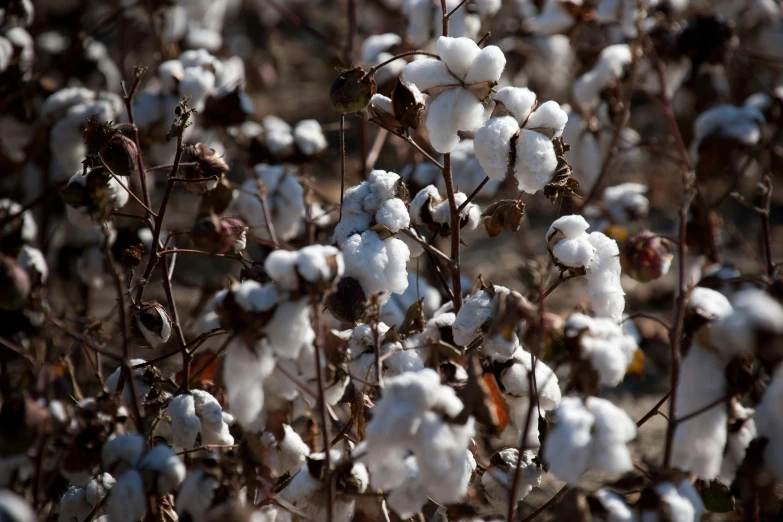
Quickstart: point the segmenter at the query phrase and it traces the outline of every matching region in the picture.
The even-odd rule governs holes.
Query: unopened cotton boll
[[[544,449],[544,457],[554,475],[571,484],[578,484],[583,474],[589,469],[608,473],[617,474],[630,470],[633,466],[626,443],[634,438],[636,433],[636,425],[626,413],[605,399],[590,397],[584,400],[576,397],[565,397],[554,414],[555,425],[549,431]]]
[[[164,307],[155,301],[142,303],[134,313],[134,324],[141,336],[136,335],[135,338],[139,343],[151,347],[155,347],[169,340],[172,329],[172,325],[170,317]]]

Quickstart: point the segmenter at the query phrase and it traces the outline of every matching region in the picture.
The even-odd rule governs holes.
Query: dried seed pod
[[[165,342],[169,339],[172,327],[171,320],[165,308],[156,301],[148,301],[142,303],[134,310],[133,335],[133,341],[143,346],[147,346],[153,348]]]
[[[361,286],[357,280],[351,277],[342,277],[338,283],[336,290],[328,295],[325,300],[325,305],[335,318],[341,321],[352,324],[358,322],[365,314],[367,310],[367,298]]]
[[[630,238],[625,242],[621,257],[623,272],[641,282],[648,282],[659,278],[667,273],[673,258],[668,241],[651,232],[643,232]]]
[[[369,104],[371,97],[376,93],[376,84],[372,75],[368,74],[360,67],[342,72],[333,82],[330,89],[330,100],[334,109],[341,113],[355,113],[365,108]]]
[[[228,164],[217,154],[215,150],[200,143],[186,146],[183,152],[182,162],[194,162],[198,164],[192,167],[179,169],[184,178],[191,180],[205,180],[183,183],[186,189],[197,194],[203,194],[216,188],[225,174],[229,169]]]
[[[242,220],[230,216],[219,217],[213,214],[197,221],[191,232],[191,238],[196,246],[213,254],[218,253],[237,252],[243,250],[246,246],[246,232],[247,228]]]

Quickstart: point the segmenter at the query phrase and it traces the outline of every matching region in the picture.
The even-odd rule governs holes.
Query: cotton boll
[[[551,179],[557,166],[557,160],[551,140],[537,132],[521,129],[516,142],[516,150],[515,175],[520,190],[533,194],[544,187]]]
[[[307,156],[312,156],[325,150],[327,146],[327,142],[322,130],[321,125],[315,120],[314,119],[303,120],[296,124],[293,130],[293,136],[299,150]]]
[[[130,470],[123,473],[118,477],[108,501],[107,512],[112,522],[134,522],[140,519],[144,514],[146,510],[146,496],[142,476],[137,470]]]
[[[21,250],[17,257],[17,261],[20,267],[26,270],[30,273],[36,274],[41,283],[45,283],[48,276],[48,266],[42,252],[39,249],[25,245]]]
[[[519,484],[515,504],[523,499],[536,487],[540,485],[543,472],[534,462],[535,454],[529,450],[524,451],[520,460],[518,450],[514,448],[506,448],[493,455],[489,466],[481,477],[481,485],[490,503],[495,510],[502,513],[507,510],[515,473],[519,473]]]
[[[375,216],[377,224],[384,226],[389,229],[390,232],[394,233],[398,232],[402,229],[407,228],[410,224],[410,217],[407,209],[403,201],[398,198],[393,198],[387,200]]]
[[[531,399],[529,384],[529,374],[533,368],[533,360],[531,354],[520,347],[514,353],[506,367],[500,373],[499,382],[503,387],[505,393],[511,397]],[[535,380],[538,393],[538,406],[545,411],[549,411],[558,407],[561,401],[561,394],[556,374],[540,359],[535,361]]]
[[[405,268],[410,256],[407,246],[400,240],[393,238],[388,238],[382,241],[376,232],[366,231],[361,234],[355,234],[346,240],[344,249],[345,275],[356,278],[360,283],[366,295],[378,292],[390,293],[403,293],[407,287],[407,274]]]
[[[124,470],[135,466],[141,457],[145,449],[145,445],[143,437],[133,434],[127,434],[125,435],[119,435],[107,441],[103,446],[101,450],[101,458],[104,469],[116,476]]]
[[[170,93],[176,93],[178,83],[184,78],[184,67],[181,61],[177,59],[162,62],[158,67],[157,73],[162,85],[163,89]]]
[[[428,132],[431,145],[437,152],[447,153],[454,149],[459,141],[458,130],[456,119],[455,108],[459,105],[463,111],[463,89],[450,89],[439,96],[429,105],[426,116],[425,125]],[[480,103],[474,98],[476,105],[480,108]]]
[[[387,497],[387,503],[391,509],[395,511],[402,520],[410,517],[421,511],[421,509],[427,502],[427,496],[426,489],[421,483],[419,479],[419,473],[417,460],[415,456],[411,456],[404,459],[404,479],[400,484],[393,488]]]
[[[649,201],[645,195],[647,191],[647,186],[639,183],[625,183],[606,188],[603,193],[602,200],[615,221],[619,223],[625,222],[626,220],[646,217],[649,212]]]
[[[294,251],[279,250],[275,250],[268,256],[264,262],[264,269],[271,279],[277,283],[282,288],[286,290],[296,290],[299,284],[296,269],[296,262],[298,258],[298,252]]]
[[[621,473],[632,468],[632,462],[625,444],[635,436],[636,426],[627,414],[604,399],[590,397],[585,400],[575,397],[565,397],[554,414],[555,426],[549,432],[543,454],[552,472],[559,478],[573,484],[577,484],[582,476],[589,468],[610,473]]]
[[[474,140],[476,156],[487,175],[493,180],[503,180],[507,172],[510,156],[510,144],[513,137],[520,130],[518,124],[514,118],[509,116],[492,118],[482,127],[477,131]]]
[[[526,20],[526,28],[535,33],[545,35],[550,35],[565,32],[573,26],[576,22],[572,15],[568,12],[563,4],[557,0],[547,0],[538,16],[532,19]]]
[[[88,504],[93,507],[99,503],[107,495],[113,487],[116,481],[109,473],[103,473],[93,478],[87,485],[85,488],[85,498]]]
[[[600,383],[605,386],[616,386],[622,381],[627,369],[633,361],[637,348],[636,340],[624,332],[622,326],[611,319],[598,317],[594,318],[576,312],[568,317],[565,324],[565,334],[567,338],[578,338],[581,359],[590,361],[591,366],[598,374]]]
[[[587,271],[587,283],[588,291],[594,311],[597,316],[610,317],[618,322],[622,320],[622,315],[625,304],[624,292],[621,285],[620,278],[621,269],[619,255],[619,249],[615,240],[609,238],[600,232],[589,233],[588,239],[595,249],[596,255]]]
[[[281,440],[277,441],[272,433],[266,432],[262,435],[261,442],[265,449],[264,458],[264,464],[272,470],[276,477],[281,477],[286,474],[294,475],[302,468],[310,452],[308,446],[304,443],[299,435],[287,424],[283,424],[284,433]]]
[[[219,485],[219,481],[214,477],[205,473],[202,469],[198,469],[189,472],[177,495],[175,506],[178,516],[181,518],[188,516],[193,522],[201,522],[212,504],[215,492]]]
[[[506,59],[499,47],[491,45],[483,48],[479,54],[472,63],[464,81],[466,85],[471,85],[484,82],[491,83],[496,83],[500,78],[506,64]]]
[[[428,486],[429,496],[439,503],[453,503],[459,501],[466,493],[472,471],[468,454],[466,450],[474,433],[474,419],[470,417],[465,425],[447,424],[434,412],[426,412],[423,417],[418,432],[421,450],[417,455],[419,467],[420,480]]]
[[[756,425],[753,418],[754,410],[749,408],[745,408],[736,403],[732,405],[734,409],[732,428],[728,434],[727,444],[720,472],[717,479],[725,484],[731,484],[736,476],[736,472],[745,457],[747,448],[751,441],[757,437]]]
[[[249,430],[260,431],[265,423],[263,379],[269,375],[274,369],[274,359],[269,350],[262,345],[257,349],[252,349],[239,342],[235,341],[229,345],[224,362],[224,368],[226,391],[231,409],[240,425]]]
[[[333,233],[332,240],[338,244],[343,249],[346,240],[351,236],[355,234],[360,234],[369,228],[372,217],[368,214],[364,212],[358,213],[344,212]]]
[[[563,111],[558,103],[553,101],[548,101],[537,107],[535,111],[531,113],[524,128],[538,132],[545,135],[550,138],[562,136],[563,132],[568,120],[568,115]]]
[[[454,86],[459,85],[458,81],[450,74],[445,62],[431,59],[424,59],[420,60],[415,60],[406,65],[402,74],[402,81],[406,84],[414,84],[423,94],[435,87]]]
[[[600,489],[593,493],[593,497],[597,499],[606,512],[606,518],[593,516],[593,520],[597,522],[635,522],[636,518],[633,512],[621,497],[615,493],[604,489]]]
[[[475,42],[468,38],[456,38],[441,36],[436,43],[436,52],[452,73],[459,78],[464,80],[472,64],[481,52],[481,50]]]
[[[71,485],[62,498],[60,502],[60,511],[59,522],[80,522],[85,519],[92,512],[92,506],[86,502],[86,489]]]
[[[472,342],[479,333],[479,329],[490,319],[493,309],[493,302],[494,296],[485,290],[480,290],[467,299],[460,310],[457,314],[453,327],[454,341],[461,346],[466,346]],[[506,294],[510,292],[506,287],[494,286],[496,293],[501,293]]]
[[[304,345],[311,343],[315,340],[315,333],[311,327],[310,316],[310,305],[307,297],[294,301],[284,301],[278,305],[272,318],[264,329],[268,345],[276,356],[283,358],[296,359]]]
[[[219,444],[230,445],[234,443],[234,439],[229,432],[229,421],[233,423],[233,419],[227,413],[223,412],[222,408],[216,399],[210,393],[200,390],[192,390],[191,393],[194,399],[195,407],[195,412],[201,421],[202,443],[206,445]]]
[[[746,355],[752,352],[768,360],[775,360],[782,355],[774,342],[768,342],[764,347],[760,344],[765,337],[777,338],[783,335],[783,306],[766,292],[756,289],[749,289],[738,292],[733,299],[733,313],[721,318],[713,323],[710,335],[713,343],[725,356],[738,355]]]
[[[179,83],[178,88],[181,96],[191,96],[191,105],[198,110],[203,110],[205,100],[212,92],[215,86],[215,76],[212,72],[200,67],[186,67],[184,71],[182,79]]]
[[[334,281],[340,278],[344,271],[344,264],[341,252],[337,248],[330,246],[312,245],[303,248],[298,251],[298,255],[296,263],[296,271],[302,278],[311,283],[320,285]]]
[[[371,193],[375,194],[381,201],[385,201],[390,198],[394,198],[397,185],[401,177],[393,172],[389,172],[381,170],[373,170],[368,177],[368,187]],[[365,207],[364,211],[374,212],[379,209],[369,208]],[[367,205],[367,198],[365,198],[365,205]]]
[[[486,112],[484,107],[480,101],[471,91],[463,89],[458,90],[459,95],[453,108],[455,115],[455,122],[456,126],[459,131],[475,132],[483,125],[486,120]]]
[[[658,483],[653,489],[660,499],[662,504],[661,509],[667,518],[675,522],[696,522],[702,519],[704,511],[704,506],[698,494],[695,490],[690,482],[686,479],[681,481],[679,487],[670,481]],[[651,515],[653,520],[657,520],[658,513],[646,509],[642,509],[641,514],[642,521],[651,520]]]
[[[167,410],[171,421],[171,427],[175,445],[181,448],[188,449],[194,449],[198,435],[201,431],[201,423],[199,419],[196,415],[194,400],[192,396],[188,394],[183,394],[174,398],[169,402]]]
[[[677,425],[674,435],[672,454],[675,461],[681,469],[688,470],[706,480],[713,480],[720,471],[726,442],[728,417],[726,405],[719,405]],[[728,386],[725,375],[725,363],[719,355],[694,344],[682,363],[677,391],[677,417],[683,417],[695,412],[726,395]]]
[[[783,367],[778,366],[775,371],[760,403],[756,409],[754,418],[759,436],[769,438],[764,450],[764,463],[779,481],[783,476],[783,442],[778,435],[783,427],[783,418],[779,415],[783,404]]]
[[[527,121],[531,115],[531,111],[534,109],[536,101],[536,94],[528,88],[508,87],[503,87],[495,94],[494,99],[495,102],[503,105],[511,114],[518,124],[517,127]]]
[[[366,38],[362,44],[360,59],[366,63],[370,63],[381,53],[389,49],[402,43],[402,38],[398,35],[394,33],[384,33],[386,34],[371,35]]]
[[[151,471],[156,472],[155,488],[159,494],[164,495],[173,491],[185,479],[186,471],[185,465],[170,447],[164,444],[158,444],[148,451],[138,463],[137,468],[140,472]]]

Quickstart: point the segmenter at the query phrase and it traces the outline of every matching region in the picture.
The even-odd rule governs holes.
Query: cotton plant
[[[292,479],[286,488],[280,493],[280,497],[304,511],[311,520],[324,520],[327,516],[326,512],[330,505],[329,496],[329,488],[324,482],[321,474],[325,463],[325,455],[321,453],[310,453],[307,459],[307,463]],[[363,463],[353,463],[347,462],[348,467],[341,479],[334,503],[332,519],[336,522],[350,522],[353,518],[355,512],[356,496],[367,491],[369,480],[367,468]],[[339,451],[335,449],[330,449],[330,460],[337,466],[346,461],[345,456]]]
[[[512,172],[517,181],[520,190],[530,193],[536,193],[552,180],[556,170],[560,166],[557,149],[553,139],[561,137],[569,116],[561,109],[558,103],[551,100],[538,106],[536,94],[526,88],[504,87],[498,91],[494,97],[495,106],[492,117],[476,132],[474,143],[477,157],[483,169],[491,179],[502,181],[508,172]]]
[[[310,452],[309,448],[303,441],[300,435],[296,433],[290,425],[283,424],[282,436],[278,439],[272,432],[264,432],[261,437],[261,443],[264,448],[264,463],[276,477],[295,476],[305,464]]]
[[[451,231],[451,212],[449,199],[445,194],[441,194],[434,185],[428,185],[416,194],[410,204],[410,220],[413,224],[429,228],[433,232],[437,232],[443,235],[449,235]],[[468,196],[461,191],[454,194],[455,203],[458,209],[465,203],[464,209],[460,213],[460,228],[466,228],[470,230],[475,230],[481,222],[481,208],[476,204],[468,201]]]
[[[310,320],[311,308],[311,292],[324,291],[342,276],[344,267],[342,255],[334,246],[311,245],[296,251],[277,250],[267,257],[263,268],[272,281],[263,285],[253,280],[246,280],[222,293],[213,302],[220,325],[239,334],[239,338],[228,346],[225,362],[226,390],[232,412],[241,426],[256,431],[261,430],[265,425],[264,395],[264,381],[274,370],[277,359],[297,360],[302,350],[306,351],[316,337]]]
[[[96,221],[100,222],[106,219],[111,211],[120,209],[128,203],[130,197],[127,190],[121,185],[130,179],[126,177],[124,182],[108,173],[105,169],[91,169],[86,172],[80,169],[69,179],[61,195],[67,206],[67,218],[74,225],[81,228],[90,228]]]
[[[635,339],[624,332],[622,326],[609,318],[598,317],[594,318],[580,313],[573,313],[566,319],[564,331],[566,338],[573,341],[578,351],[578,356],[581,360],[586,361],[597,374],[599,385],[613,387],[618,385],[623,379],[628,368],[634,361],[638,347]]]
[[[116,482],[114,478],[108,473],[103,473],[93,478],[86,486],[82,487],[71,485],[61,499],[60,503],[59,522],[78,522],[84,520],[109,493]]]
[[[562,271],[585,271],[588,292],[595,315],[599,317],[608,317],[618,322],[622,320],[622,315],[625,305],[625,295],[621,282],[621,266],[619,256],[619,248],[616,242],[601,232],[586,232],[589,227],[588,223],[581,215],[562,216],[553,223],[545,235],[551,258]]]
[[[551,472],[560,479],[572,484],[579,484],[584,474],[589,470],[598,471],[611,474],[620,474],[633,469],[633,464],[626,444],[636,436],[636,425],[625,412],[607,400],[595,397],[565,397],[554,412],[553,420],[554,426],[549,430],[543,452],[543,456]]]
[[[470,38],[440,37],[436,44],[436,51],[441,60],[429,59],[416,60],[405,66],[401,78],[403,82],[415,85],[419,91],[429,96],[430,100],[425,118],[425,126],[428,132],[431,145],[437,152],[448,153],[455,149],[460,140],[458,131],[476,132],[486,120],[486,111],[483,103],[500,77],[506,62],[501,50],[495,46],[488,46],[482,49]]]
[[[185,479],[186,469],[184,464],[171,448],[164,444],[158,444],[147,451],[144,437],[136,434],[118,435],[104,443],[101,452],[102,467],[116,479],[111,489],[107,506],[107,512],[111,520],[123,522],[132,522],[141,518],[147,509],[146,495],[165,495],[174,491]]]
[[[364,445],[357,448],[357,453],[362,447],[366,453],[362,458],[370,473],[370,486],[394,492],[396,488],[403,486],[415,476],[421,486],[414,492],[406,488],[408,493],[416,493],[416,499],[401,494],[402,506],[397,506],[403,514],[413,510],[416,502],[421,508],[429,497],[440,503],[458,502],[466,492],[476,463],[467,448],[474,433],[474,422],[472,416],[463,421],[454,420],[463,411],[463,405],[452,388],[440,384],[440,377],[434,370],[424,369],[417,372],[408,372],[385,380],[381,399],[375,403],[373,419],[366,425]],[[416,468],[404,458],[410,453],[416,458]]]

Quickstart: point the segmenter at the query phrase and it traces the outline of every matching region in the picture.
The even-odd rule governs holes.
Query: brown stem
[[[450,270],[456,270],[457,267],[450,257],[436,248],[421,239],[407,229],[403,229],[400,231],[415,241],[420,245],[428,252],[432,254],[439,259],[445,263],[446,263]]]
[[[145,167],[144,166],[138,128],[135,124],[133,109],[133,100],[142,78],[148,68],[137,66],[134,69],[134,80],[129,91],[125,92],[125,86],[123,81],[122,87],[124,94],[124,99],[129,122],[133,129],[133,139],[137,152],[137,157],[136,157],[145,208],[149,211],[151,204],[147,184]]]
[[[341,169],[341,178],[340,201],[340,208],[338,221],[341,220],[342,215],[343,203],[345,188],[345,174],[346,170],[345,166],[346,162],[345,145],[345,113],[342,113],[340,119],[340,147]]]
[[[669,390],[655,405],[652,409],[645,414],[636,424],[637,428],[643,425],[650,419],[659,413],[659,410],[661,407],[669,398],[672,394],[672,390]]]
[[[156,217],[156,214],[132,192],[132,191],[105,163],[99,153],[98,157],[101,159],[102,166],[133,199],[148,213]]]
[[[312,303],[312,308],[314,316],[313,327],[317,339],[313,342],[317,379],[320,425],[326,470],[324,474],[324,482],[327,482],[329,490],[327,498],[328,502],[327,518],[327,522],[333,522],[334,518],[335,490],[335,484],[332,479],[331,468],[330,442],[327,419],[327,405],[325,393],[324,379],[321,355],[322,355],[320,339],[320,315],[319,311],[322,305],[321,299],[313,296]]]
[[[692,419],[702,414],[719,405],[724,404],[730,399],[732,394],[729,393],[710,403],[692,412],[681,417],[675,418],[671,421],[671,424],[677,425]]]
[[[180,349],[182,356],[182,367],[183,375],[182,392],[187,392],[189,383],[190,371],[190,365],[192,358],[192,354],[187,350],[188,345],[183,332],[179,318],[177,306],[170,279],[169,262],[169,258],[165,255],[161,260],[161,274],[163,286],[172,315],[172,326],[176,334],[180,345]]]
[[[764,240],[767,269],[767,274],[770,279],[774,279],[776,265],[773,260],[772,247],[771,222],[770,223],[771,217],[770,211],[772,199],[773,186],[771,177],[767,174],[763,179],[763,183],[766,188],[766,195],[764,205],[764,211],[762,215],[764,232]]]
[[[451,257],[453,264],[453,268],[451,271],[451,276],[453,291],[454,312],[456,313],[461,309],[462,303],[462,296],[460,266],[460,214],[457,208],[454,189],[451,167],[451,158],[450,153],[445,153],[444,160],[443,175],[447,191],[448,198],[451,217]],[[445,9],[445,0],[442,1]]]
[[[522,520],[521,522],[529,522],[535,519],[539,515],[544,512],[553,505],[558,502],[563,495],[569,490],[568,485],[564,485],[553,497],[551,497],[548,501]]]
[[[442,36],[449,36],[449,12],[447,8],[447,0],[441,0],[442,18]]]
[[[420,50],[413,50],[400,53],[372,67],[368,70],[367,74],[370,75],[374,74],[376,71],[397,60],[403,58],[410,56],[419,55],[423,55],[431,57],[439,60],[440,59],[439,55],[431,52]]]

